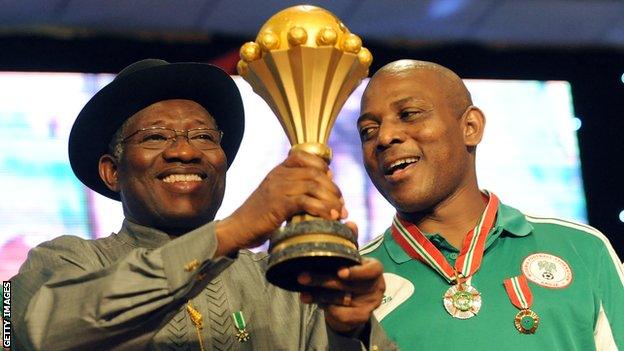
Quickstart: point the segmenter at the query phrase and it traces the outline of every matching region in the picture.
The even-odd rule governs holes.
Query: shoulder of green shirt
[[[527,221],[536,228],[536,232],[542,232],[546,235],[556,235],[561,234],[561,240],[568,240],[580,245],[586,244],[591,245],[597,248],[600,247],[604,250],[606,250],[617,269],[621,280],[624,285],[624,271],[622,263],[610,242],[607,236],[595,228],[591,226],[573,221],[556,218],[540,217],[525,214]],[[591,250],[586,251],[591,252]]]
[[[376,249],[383,243],[383,238],[384,240],[385,233],[381,234],[376,237],[371,241],[364,245],[359,251],[360,254],[363,255],[370,253]]]
[[[601,243],[606,246],[610,246],[609,239],[601,232],[595,228],[585,224],[559,218],[549,217],[542,217],[533,215],[525,214],[526,220],[535,228],[534,233],[537,232],[543,233],[546,235],[555,235],[560,234],[566,236],[561,239],[582,240],[586,240],[589,242]]]

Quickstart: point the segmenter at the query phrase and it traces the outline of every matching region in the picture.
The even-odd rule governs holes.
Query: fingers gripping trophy
[[[331,12],[314,6],[302,5],[285,9],[272,16],[261,28],[255,41],[246,43],[240,49],[240,60],[237,66],[238,72],[269,105],[278,118],[294,150],[300,150],[318,155],[329,163],[333,154],[327,144],[331,129],[339,112],[349,96],[367,74],[373,56],[363,45],[358,36],[349,32],[345,25]],[[338,221],[329,221],[306,214],[293,216],[287,224],[272,235],[269,248],[270,256],[267,278],[273,284],[292,291],[304,291],[308,289],[297,282],[297,276],[304,271],[319,273],[335,274],[339,267],[359,264],[361,260],[357,250],[357,239],[348,227]]]

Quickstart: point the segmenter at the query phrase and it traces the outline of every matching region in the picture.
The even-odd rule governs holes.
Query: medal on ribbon
[[[481,307],[482,302],[480,293],[473,286],[466,284],[457,284],[451,286],[445,293],[443,297],[443,304],[448,313],[454,317],[460,319],[467,319],[472,317],[478,313]]]
[[[242,311],[237,311],[232,314],[233,319],[236,327],[237,329],[236,337],[239,342],[245,342],[249,340],[250,336],[246,329],[246,322],[244,317]]]
[[[467,235],[463,241],[460,253],[455,263],[454,267],[449,264],[444,256],[425,236],[416,225],[402,219],[395,215],[391,229],[393,237],[408,255],[427,264],[452,285],[443,295],[443,304],[448,313],[455,318],[464,319],[471,318],[479,312],[482,304],[481,295],[475,287],[469,284],[469,278],[480,268],[487,236],[494,224],[499,203],[498,198],[492,193],[486,193],[489,197],[486,207],[477,224]]]
[[[513,305],[521,310],[516,315],[514,319],[514,325],[519,332],[523,334],[534,334],[539,325],[540,318],[535,312],[530,309],[533,302],[533,296],[527,281],[526,276],[521,275],[514,277],[505,279],[504,282],[505,289]]]

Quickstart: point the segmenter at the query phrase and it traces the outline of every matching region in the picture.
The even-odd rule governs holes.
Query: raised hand
[[[320,157],[304,152],[291,152],[284,162],[274,168],[265,178],[258,187],[234,213],[217,224],[217,234],[219,241],[219,248],[218,253],[225,254],[237,249],[254,247],[267,240],[270,234],[293,215],[305,213],[331,220],[335,220],[345,217],[344,202],[340,191],[331,179],[331,173],[326,163]]]

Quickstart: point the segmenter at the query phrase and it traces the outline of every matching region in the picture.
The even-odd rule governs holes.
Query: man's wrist
[[[237,228],[238,224],[229,217],[222,220],[217,221],[215,231],[216,236],[217,240],[217,249],[215,253],[215,257],[226,256],[231,256],[236,254],[242,247],[236,240],[239,234],[239,230]]]

